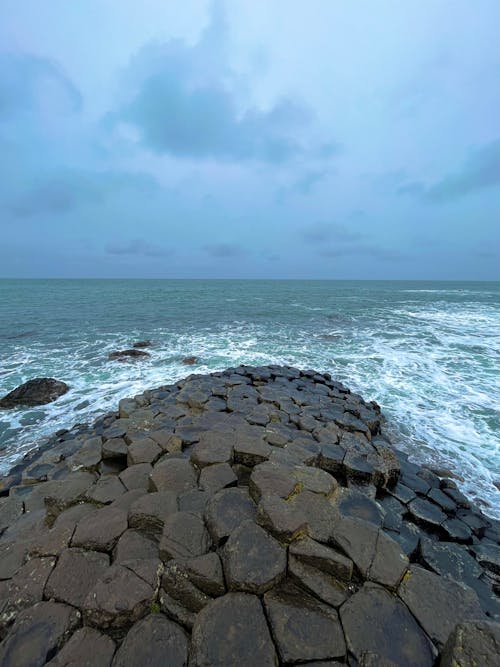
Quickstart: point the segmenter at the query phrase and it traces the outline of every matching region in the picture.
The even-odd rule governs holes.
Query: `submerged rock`
[[[194,356],[188,356],[183,359],[182,362],[185,365],[193,365],[199,362],[198,357]]]
[[[108,359],[113,360],[125,360],[129,358],[144,358],[152,356],[147,352],[133,348],[109,353]]]
[[[0,399],[0,408],[12,408],[24,406],[32,407],[33,406],[43,405],[54,401],[69,390],[69,386],[64,382],[51,378],[34,378],[16,388]]]
[[[133,344],[133,348],[143,348],[152,346],[152,342],[150,340],[146,340],[144,341],[140,341],[136,342]]]

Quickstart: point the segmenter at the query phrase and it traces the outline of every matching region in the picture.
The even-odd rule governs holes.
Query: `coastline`
[[[95,641],[102,641],[110,665],[126,664],[127,655],[141,655],[140,634],[158,632],[165,637],[163,648],[177,665],[190,655],[190,664],[226,664],[254,648],[250,627],[264,634],[260,664],[355,659],[362,665],[366,653],[395,664],[432,665],[439,654],[443,665],[466,633],[471,643],[480,635],[499,633],[490,623],[500,620],[500,523],[484,515],[461,494],[455,483],[411,462],[386,439],[380,407],[363,399],[326,374],[283,366],[241,367],[206,375],[196,375],[119,402],[118,411],[56,435],[0,479],[0,585],[6,593],[0,610],[1,664],[10,665],[36,640],[56,660],[80,655]],[[306,638],[285,633],[281,620],[297,614],[308,633]],[[235,622],[235,642],[227,644],[227,662],[222,659],[220,627],[229,628]],[[87,568],[75,594],[68,586],[84,563]],[[34,639],[25,636],[28,628],[42,628],[43,639],[33,630]],[[380,613],[374,628],[367,621],[377,608]],[[464,623],[467,629],[457,634],[456,623]]]

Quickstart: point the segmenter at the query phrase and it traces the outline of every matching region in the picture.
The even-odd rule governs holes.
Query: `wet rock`
[[[383,521],[383,513],[378,503],[373,500],[364,494],[357,490],[345,488],[339,488],[334,497],[335,506],[340,517],[351,517],[369,522],[380,527]]]
[[[249,489],[253,499],[257,502],[264,496],[269,495],[275,495],[285,499],[291,496],[298,487],[298,480],[293,476],[291,467],[286,465],[271,461],[267,461],[254,467],[251,473],[249,483]]]
[[[59,652],[54,659],[47,663],[48,667],[110,667],[115,650],[115,644],[109,637],[92,628],[85,627],[76,631]]]
[[[137,440],[133,439],[128,448],[127,457],[127,466],[143,463],[148,463],[152,464],[159,458],[162,453],[162,449],[153,439],[145,437]]]
[[[75,607],[81,607],[90,590],[109,567],[109,558],[107,554],[73,548],[62,551],[55,568],[48,579],[45,591],[46,598],[53,599],[59,602],[64,602]]]
[[[164,573],[162,579],[162,589],[170,596],[186,609],[197,614],[211,599],[209,596],[195,585],[189,577],[185,563],[177,560],[170,560],[165,566]]]
[[[80,621],[81,616],[79,612],[67,605],[51,602],[39,602],[32,607],[23,611],[17,618],[7,637],[0,646],[0,664],[4,667],[36,667],[44,665],[63,644]]]
[[[323,542],[327,542],[331,539],[333,527],[338,518],[337,512],[333,501],[325,496],[305,490],[294,496],[289,502],[292,507],[307,517],[308,530],[309,536],[318,541]]]
[[[0,408],[8,409],[25,406],[34,406],[43,405],[54,401],[69,390],[69,386],[64,382],[51,378],[34,378],[19,386],[0,399]]]
[[[95,471],[102,458],[102,439],[100,435],[92,438],[85,440],[77,452],[68,459],[67,464],[70,470],[74,471],[79,470]]]
[[[245,488],[229,488],[218,492],[207,504],[205,515],[207,526],[213,540],[217,545],[223,539],[228,536],[243,522],[248,519],[255,520],[257,515],[256,507]]]
[[[120,496],[126,492],[126,489],[122,482],[114,475],[102,475],[99,479],[88,491],[86,495],[86,499],[97,504],[109,504],[116,500]]]
[[[439,650],[442,649],[456,622],[484,618],[476,593],[465,585],[458,583],[447,577],[441,577],[418,566],[412,565],[405,576],[398,590],[399,595]]]
[[[337,522],[333,531],[332,538],[334,543],[338,545],[344,552],[354,563],[363,577],[366,578],[370,567],[374,559],[378,540],[379,529],[371,523],[358,519],[347,517]]]
[[[312,566],[304,563],[290,554],[288,562],[288,574],[294,582],[326,603],[334,607],[339,607],[347,598],[352,592],[351,587],[345,583],[326,573]]]
[[[131,628],[117,652],[113,662],[113,667],[134,667],[141,665],[152,667],[163,667],[167,665],[171,667],[186,667],[188,659],[188,640],[186,634],[177,624],[160,614],[152,614],[146,618],[139,621]]]
[[[435,503],[440,506],[442,510],[447,512],[451,512],[456,511],[457,507],[454,501],[446,494],[438,488],[433,487],[429,493],[427,497]]]
[[[190,462],[184,459],[168,459],[157,464],[153,469],[151,476],[151,485],[153,490],[160,491],[171,490],[178,494],[185,492],[197,487],[197,474]]]
[[[126,458],[128,452],[128,448],[126,442],[121,438],[112,438],[104,442],[102,446],[102,455],[103,459],[121,459]]]
[[[193,627],[190,660],[191,667],[205,667],[209,665],[218,665],[218,667],[232,667],[237,664],[243,667],[274,667],[277,661],[274,647],[259,598],[253,595],[241,593],[229,593],[208,604],[197,616]],[[224,641],[219,640],[223,637]]]
[[[185,365],[193,365],[197,364],[199,360],[198,357],[194,356],[189,356],[182,359],[181,363]]]
[[[219,596],[225,594],[225,587],[221,562],[219,557],[214,551],[201,556],[187,560],[185,564],[187,574],[189,578],[197,587],[208,595],[215,596]]]
[[[257,509],[257,519],[259,524],[278,539],[282,541],[288,542],[299,537],[306,535],[308,527],[307,519],[305,515],[301,510],[294,507],[278,496],[266,496],[260,502]]]
[[[350,581],[352,576],[353,564],[351,560],[333,549],[317,542],[308,537],[292,542],[289,548],[289,553],[299,560],[318,569],[323,572],[330,574],[343,581]]]
[[[355,594],[341,607],[340,614],[348,649],[360,664],[368,657],[373,662],[363,663],[370,665],[406,665],[414,667],[433,667],[434,657],[430,642],[404,604],[378,584],[366,583],[360,591]]]
[[[165,522],[162,536],[160,542],[160,556],[164,562],[171,559],[187,559],[205,554],[210,549],[211,541],[209,535],[201,518],[195,514],[187,512],[177,512],[167,517]]]
[[[84,517],[77,523],[75,531],[71,541],[72,546],[98,551],[111,551],[121,535],[128,527],[126,512],[116,507],[109,506],[98,510]]]
[[[135,359],[142,358],[146,358],[151,356],[149,353],[135,348],[130,348],[132,349],[128,349],[117,351],[112,352],[108,354],[108,359],[112,360],[123,361],[131,358]]]
[[[252,521],[246,521],[231,534],[222,551],[222,559],[226,582],[230,590],[242,591],[260,594],[269,589],[283,578],[286,568],[286,551],[278,542],[259,526]]]
[[[368,572],[368,578],[391,589],[395,589],[398,585],[407,569],[409,564],[409,559],[403,552],[398,542],[394,540],[385,533],[380,530],[377,537],[374,556]]]
[[[472,540],[472,531],[466,524],[459,519],[455,518],[448,518],[442,523],[441,527],[448,539],[458,542],[465,543],[470,543]]]
[[[437,542],[422,537],[420,544],[420,549],[421,561],[430,569],[442,576],[450,576],[456,581],[465,583],[470,586],[472,581],[479,578],[483,571],[479,565],[466,549],[460,545],[449,542]]]
[[[475,667],[479,665],[483,667],[495,667],[499,664],[500,648],[500,623],[482,622],[471,622],[458,624],[450,636],[443,650],[440,663],[440,667]]]
[[[476,559],[480,564],[483,567],[496,574],[500,574],[500,546],[491,543],[489,544],[484,542],[478,545],[474,545],[473,549]]]
[[[408,506],[409,511],[415,522],[434,529],[439,527],[447,518],[445,513],[436,505],[422,498],[418,497],[410,502]]]
[[[264,594],[264,603],[281,660],[286,664],[300,662],[308,660],[325,660],[345,657],[346,647],[342,630],[336,611],[296,588],[289,585]]]
[[[143,340],[145,341],[140,341],[136,342],[133,344],[133,348],[143,348],[150,347],[152,346],[152,342],[149,340]]]
[[[166,519],[171,515],[178,511],[177,495],[175,491],[168,490],[166,491],[149,493],[144,495],[135,501],[131,506],[128,513],[128,520],[130,528],[134,528],[148,534],[154,535],[162,532]]]

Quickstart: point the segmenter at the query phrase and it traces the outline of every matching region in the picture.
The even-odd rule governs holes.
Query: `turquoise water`
[[[115,409],[119,399],[179,378],[193,371],[180,363],[187,354],[201,358],[194,372],[207,372],[242,363],[253,364],[284,363],[327,371],[367,398],[378,400],[390,421],[393,438],[417,460],[447,466],[464,477],[463,491],[490,504],[489,512],[500,516],[500,494],[492,482],[500,482],[500,283],[306,281],[70,280],[0,280],[0,395],[32,377],[50,376],[66,381],[72,390],[56,402],[38,409],[0,411],[0,469],[4,470],[40,439],[57,429],[88,420],[106,411]],[[150,360],[120,363],[106,360],[110,351],[122,349],[143,338],[154,341]]]

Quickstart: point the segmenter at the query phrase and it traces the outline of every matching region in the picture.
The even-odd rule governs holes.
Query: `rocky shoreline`
[[[385,438],[379,405],[366,402],[326,374],[286,367],[237,367],[210,375],[197,375],[120,402],[118,412],[58,434],[14,468],[0,482],[0,667],[91,665],[95,667],[155,665],[268,665],[439,666],[500,665],[500,524],[472,506],[452,481],[414,464]]]

